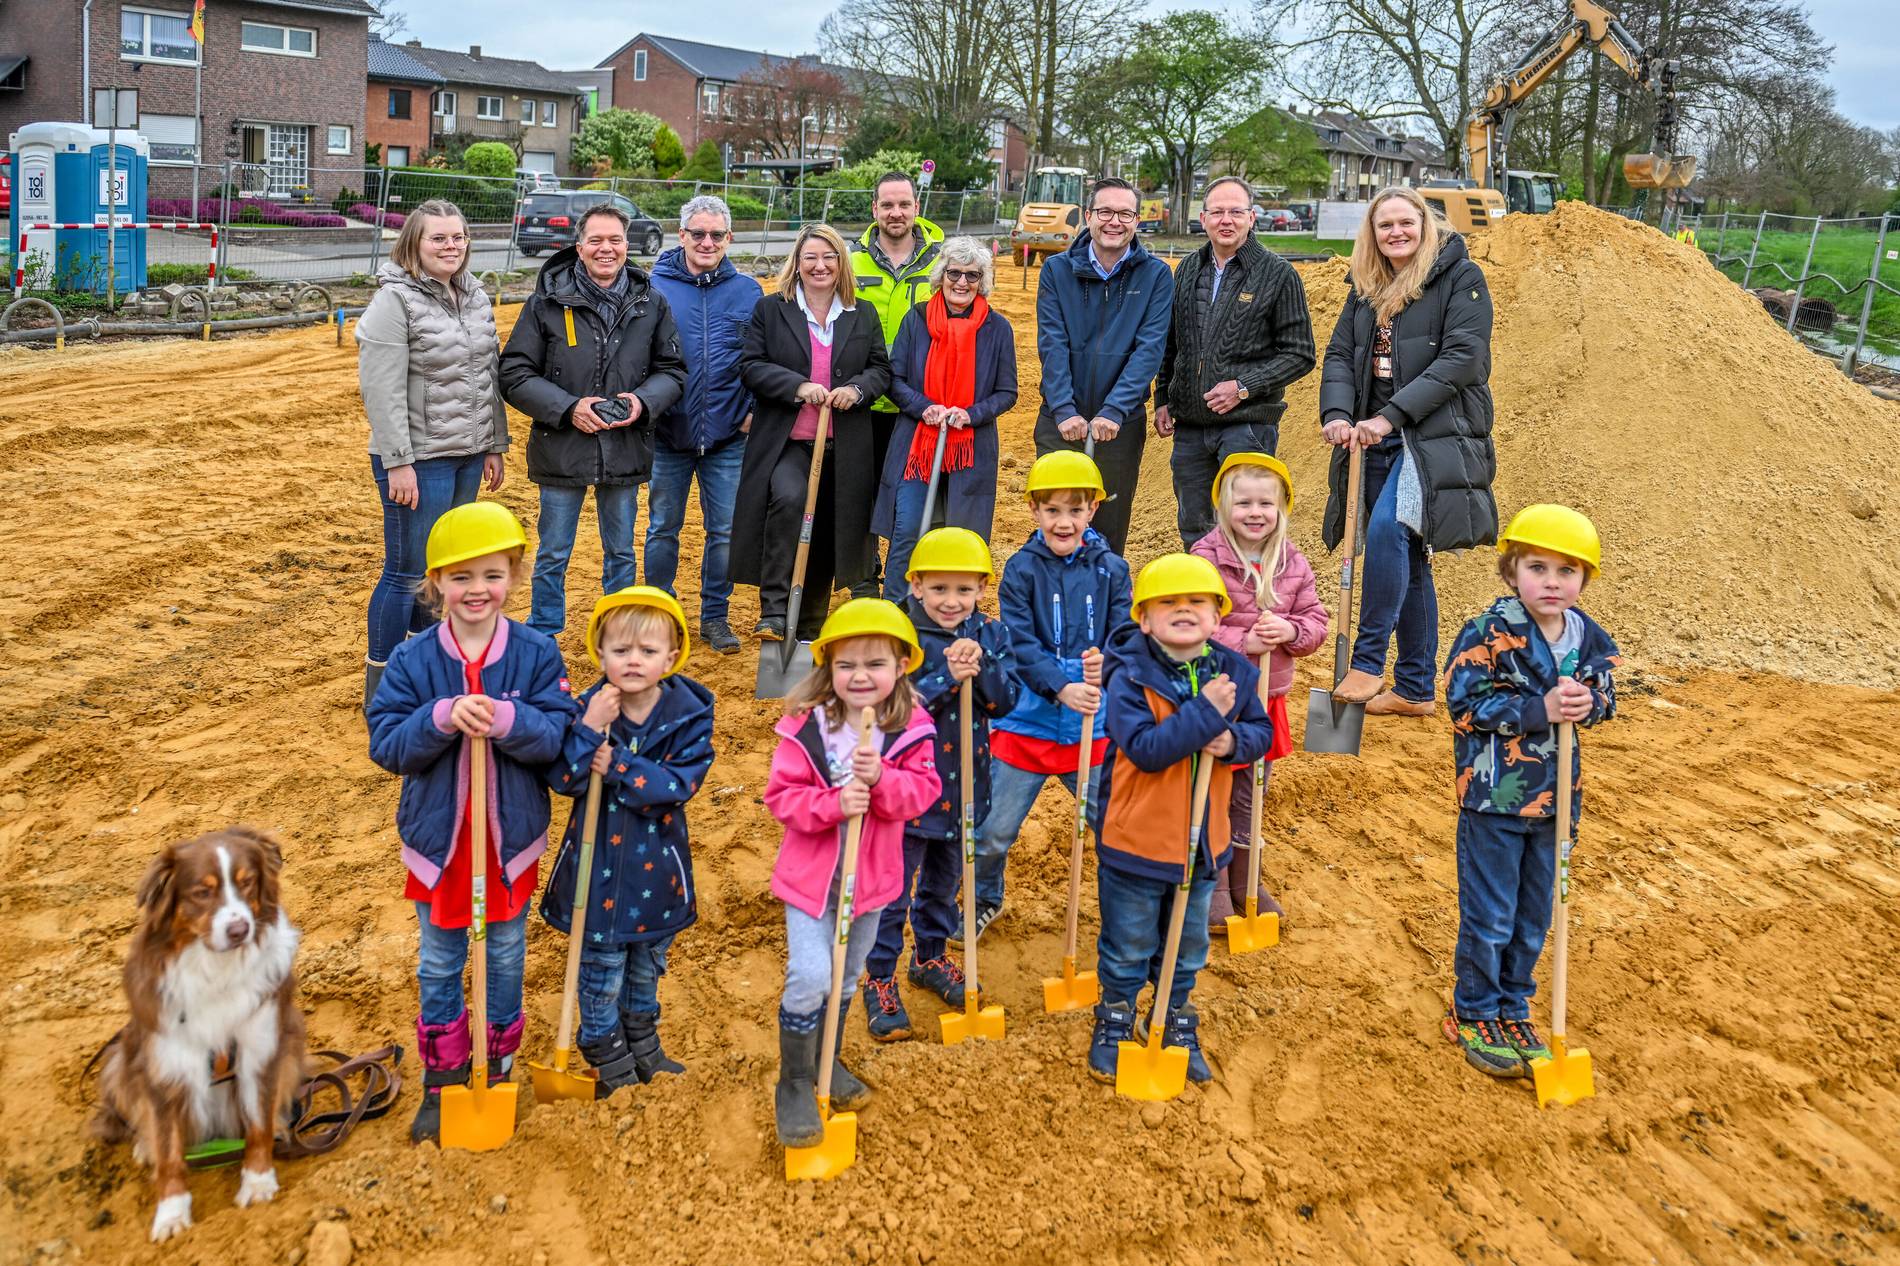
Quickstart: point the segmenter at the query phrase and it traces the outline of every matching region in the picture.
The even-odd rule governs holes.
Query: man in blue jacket
[[[701,572],[700,637],[720,654],[735,654],[741,645],[729,626],[728,543],[753,401],[737,370],[745,325],[762,292],[758,282],[738,272],[725,256],[732,236],[730,209],[721,198],[702,194],[682,206],[680,245],[660,255],[652,270],[652,282],[671,306],[687,371],[686,389],[678,404],[661,417],[656,427],[645,554],[647,583],[673,593],[678,564],[679,537],[690,487],[697,474],[705,536]]]
[[[1090,438],[1109,495],[1092,522],[1116,554],[1124,552],[1133,498],[1141,466],[1149,390],[1163,362],[1173,300],[1173,277],[1168,265],[1136,240],[1139,195],[1128,181],[1110,177],[1097,181],[1091,192],[1085,230],[1065,252],[1047,258],[1040,274],[1037,312],[1042,401],[1034,434],[1038,455],[1065,448],[1080,450]]]

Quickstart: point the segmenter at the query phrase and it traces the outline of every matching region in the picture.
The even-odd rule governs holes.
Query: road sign
[[[139,122],[138,89],[95,89],[93,95],[93,112],[92,125],[101,128],[137,129]]]
[[[934,160],[924,159],[921,165],[921,173],[918,183],[921,188],[929,188],[932,184],[936,167]]]

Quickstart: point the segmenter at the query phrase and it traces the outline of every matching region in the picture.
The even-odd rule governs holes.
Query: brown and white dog
[[[152,863],[136,894],[142,913],[122,975],[131,1017],[109,1045],[101,1075],[101,1103],[93,1129],[110,1142],[133,1136],[138,1159],[153,1165],[158,1204],[150,1233],[156,1243],[191,1226],[191,1197],[186,1184],[186,1150],[209,1139],[242,1136],[245,1143],[237,1206],[270,1201],[279,1190],[273,1162],[273,1135],[303,1077],[305,1026],[295,1003],[294,960],[300,937],[279,905],[280,848],[273,836],[239,825],[168,846]]]

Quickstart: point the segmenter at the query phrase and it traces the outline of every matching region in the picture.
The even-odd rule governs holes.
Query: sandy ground
[[[255,339],[0,354],[0,443],[11,493],[0,570],[0,961],[9,1014],[0,1030],[1,1260],[240,1262],[469,1262],[885,1261],[1859,1262],[1900,1261],[1900,1092],[1896,1087],[1900,784],[1893,755],[1894,693],[1828,682],[1878,679],[1797,647],[1803,677],[1710,670],[1682,656],[1630,656],[1620,720],[1585,739],[1593,791],[1577,861],[1571,1029],[1596,1055],[1598,1098],[1541,1113],[1525,1084],[1496,1084],[1469,1070],[1438,1035],[1457,920],[1446,722],[1370,721],[1362,759],[1293,755],[1277,768],[1268,803],[1268,879],[1291,913],[1282,947],[1236,960],[1217,948],[1199,993],[1215,1083],[1167,1105],[1136,1106],[1085,1077],[1086,1017],[1041,1015],[1039,978],[1058,967],[1070,809],[1046,796],[1013,856],[1010,909],[985,944],[986,977],[1010,1015],[1003,1044],[871,1046],[854,1016],[850,1049],[879,1097],[862,1115],[860,1165],[827,1187],[785,1184],[769,1118],[782,920],[765,884],[777,841],[761,795],[773,709],[749,699],[754,660],[695,649],[690,671],[719,692],[718,765],[692,816],[703,912],[662,986],[667,1042],[690,1073],[595,1105],[527,1106],[513,1142],[482,1157],[407,1145],[416,1068],[399,1109],[326,1158],[286,1165],[275,1205],[236,1211],[232,1170],[193,1177],[198,1226],[162,1252],[145,1244],[152,1197],[128,1151],[89,1142],[87,1060],[122,1019],[118,974],[138,874],[163,842],[238,820],[280,831],[313,1045],[358,1050],[413,1038],[415,934],[392,827],[396,784],[368,762],[359,702],[364,606],[381,556],[351,350],[320,328]],[[1665,577],[1611,562],[1589,601],[1627,646],[1665,645],[1666,621],[1644,611]],[[527,1057],[549,1051],[566,942],[537,922],[529,943]],[[1314,544],[1321,489],[1309,383],[1282,443],[1302,481],[1301,531],[1331,602],[1334,570]],[[1132,561],[1166,546],[1173,518],[1162,445],[1150,445]],[[1027,532],[1018,507],[1032,408],[1008,417],[999,553]],[[1488,556],[1439,559],[1447,630],[1490,585]],[[995,301],[1016,323],[1033,407],[1032,298],[1006,270]],[[1669,371],[1670,351],[1597,366],[1587,373],[1605,391]],[[598,563],[589,516],[569,579],[570,602],[584,611]],[[517,456],[501,498],[520,513],[534,505]],[[1869,471],[1877,518],[1893,519],[1892,473]],[[910,991],[913,1016],[930,1032],[936,1007]],[[697,577],[697,543],[688,540],[682,588]],[[751,625],[753,597],[741,593],[734,624]],[[1500,451],[1514,452],[1501,390]],[[1501,499],[1531,481],[1514,463]]]

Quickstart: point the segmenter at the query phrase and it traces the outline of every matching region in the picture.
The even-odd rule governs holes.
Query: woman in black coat
[[[801,229],[773,293],[758,301],[745,332],[740,371],[756,402],[741,473],[732,531],[730,561],[732,581],[759,587],[761,617],[754,631],[767,641],[784,639],[793,565],[803,517],[818,407],[828,403],[833,411],[814,518],[799,626],[789,634],[803,641],[816,636],[828,611],[831,591],[868,578],[865,544],[878,484],[869,405],[890,388],[891,368],[879,318],[871,306],[856,304],[848,247],[831,227],[817,223]]]
[[[1362,497],[1367,513],[1359,624],[1349,671],[1332,692],[1340,701],[1367,702],[1367,713],[1426,716],[1434,709],[1438,611],[1430,564],[1432,551],[1468,548],[1496,541],[1497,513],[1490,487],[1497,470],[1491,436],[1493,412],[1488,380],[1493,309],[1485,279],[1460,238],[1435,219],[1424,200],[1410,188],[1387,188],[1372,200],[1350,261],[1353,286],[1326,351],[1319,401],[1324,437],[1335,446],[1323,537],[1330,548],[1343,537],[1349,449],[1364,449]],[[1396,631],[1398,646],[1393,689],[1381,691],[1387,648]]]

